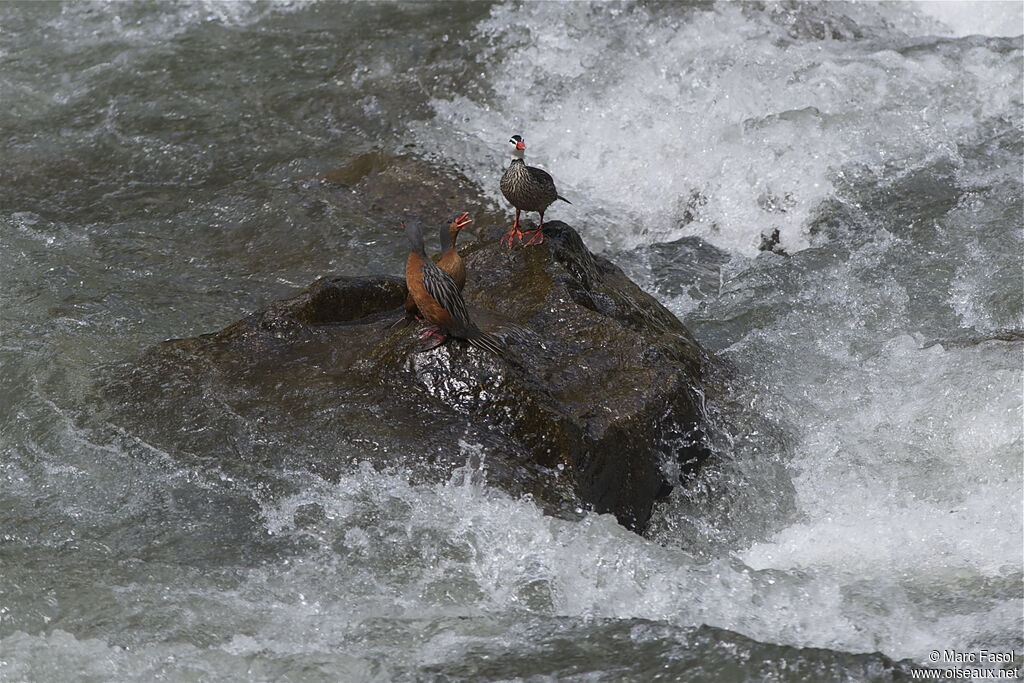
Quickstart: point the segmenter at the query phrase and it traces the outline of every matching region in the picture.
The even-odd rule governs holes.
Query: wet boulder
[[[110,383],[119,422],[178,457],[213,461],[227,472],[256,478],[281,470],[305,470],[332,479],[363,462],[426,482],[447,480],[461,470],[515,496],[529,495],[549,513],[572,516],[584,508],[613,513],[623,525],[642,533],[655,502],[705,459],[699,393],[706,357],[679,320],[627,278],[618,267],[587,249],[576,231],[562,222],[546,224],[544,245],[510,249],[500,248],[496,234],[461,248],[469,275],[464,294],[477,325],[508,340],[508,354],[498,358],[457,339],[420,353],[419,323],[406,324],[402,305],[406,292],[402,278],[381,276],[323,278],[290,299],[274,303],[217,333],[162,343]]]

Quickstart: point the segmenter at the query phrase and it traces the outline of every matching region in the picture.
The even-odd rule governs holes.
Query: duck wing
[[[469,317],[468,311],[458,286],[450,276],[428,260],[424,260],[422,268],[424,287],[429,295],[452,317],[451,331],[458,336],[464,336],[466,332],[475,328]]]
[[[527,169],[534,181],[550,188],[554,193],[555,189],[555,185],[552,176],[544,170],[534,167],[529,167],[528,165]]]
[[[468,340],[472,345],[499,356],[505,356],[505,343],[497,337],[482,331],[471,321],[463,298],[455,281],[446,273],[429,261],[423,261],[423,283],[426,291],[452,318],[447,330],[454,335]]]

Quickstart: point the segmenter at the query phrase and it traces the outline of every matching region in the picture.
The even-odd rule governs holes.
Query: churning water
[[[926,662],[932,649],[1024,651],[1022,612],[1022,225],[1022,5],[1011,4],[592,4],[81,3],[0,5],[0,552],[0,680],[334,680],[558,678],[585,680],[862,680],[884,675],[853,652]],[[403,251],[367,213],[315,178],[367,151],[412,152],[465,173],[494,201],[508,137],[525,135],[528,162],[550,169],[573,204],[552,208],[680,316],[728,369],[709,411],[717,427],[716,463],[659,510],[649,540],[630,534],[605,515],[558,521],[482,485],[483,473],[468,466],[448,483],[426,486],[364,467],[332,483],[298,470],[273,491],[161,451],[107,419],[97,379],[163,339],[212,331],[326,273],[400,272]],[[489,456],[473,443],[458,443],[470,463]]]

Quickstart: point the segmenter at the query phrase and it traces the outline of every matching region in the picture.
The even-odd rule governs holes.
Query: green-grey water
[[[67,3],[0,4],[0,633],[0,680],[893,680],[939,649],[1022,652],[1022,607],[1022,54],[1020,5],[560,3]],[[217,465],[245,443],[188,459],[147,442],[116,419],[101,384],[161,340],[212,332],[326,274],[400,273],[405,247],[390,226],[403,198],[379,206],[327,176],[371,155],[411,155],[464,174],[482,188],[481,212],[505,211],[497,186],[510,133],[527,137],[530,161],[549,169],[572,202],[556,211],[680,317],[730,369],[727,391],[708,411],[721,435],[713,465],[659,508],[649,539],[633,535],[604,515],[564,521],[484,486],[470,464],[448,483],[426,485],[363,465],[334,482],[294,467],[268,481],[243,479]],[[451,447],[471,461],[501,456],[465,441]],[[776,229],[782,254],[757,250]],[[343,448],[311,439],[287,450]]]

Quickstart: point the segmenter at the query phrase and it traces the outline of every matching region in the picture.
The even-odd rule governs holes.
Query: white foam
[[[779,228],[784,246],[791,252],[809,246],[808,224],[823,200],[835,196],[835,175],[854,165],[882,172],[938,154],[956,155],[957,141],[982,117],[1014,114],[1019,106],[1019,87],[997,85],[1007,76],[1007,58],[983,49],[965,51],[963,59],[948,60],[928,51],[901,53],[858,41],[792,40],[789,33],[799,22],[830,21],[842,27],[847,11],[879,33],[892,23],[926,33],[942,29],[903,6],[807,6],[787,17],[769,7],[763,11],[727,2],[710,9],[659,13],[640,5],[614,9],[568,3],[497,5],[479,30],[494,48],[484,58],[494,90],[493,99],[435,99],[436,118],[416,130],[505,206],[497,189],[509,133],[522,133],[528,143],[527,162],[548,169],[573,206],[556,204],[548,214],[582,226],[591,245],[628,247],[697,234],[722,247],[739,253],[755,254],[762,235]],[[819,10],[825,19],[799,14]]]
[[[961,36],[974,35],[997,36],[1019,36],[1024,34],[1024,4],[1015,0],[966,0],[962,1],[944,0],[916,0],[915,5],[923,13],[939,20],[946,26],[952,35]]]
[[[623,530],[610,515],[588,515],[581,523],[543,516],[528,500],[515,500],[484,485],[485,470],[472,467],[435,486],[412,486],[403,478],[366,468],[339,483],[314,486],[266,511],[277,533],[289,532],[287,519],[298,504],[316,502],[326,510],[325,522],[302,532],[327,542],[343,538],[345,553],[315,555],[277,576],[257,572],[249,581],[253,591],[287,585],[290,592],[317,593],[317,603],[310,608],[272,588],[284,612],[269,621],[259,640],[274,643],[275,648],[322,648],[365,619],[414,613],[418,620],[522,611],[573,618],[643,618],[689,627],[704,623],[735,630],[760,640],[856,651],[881,650],[893,657],[924,657],[936,643],[965,645],[980,624],[1010,623],[1013,615],[998,601],[969,610],[961,608],[957,619],[933,623],[907,592],[934,585],[998,575],[1016,564],[1014,530],[1020,531],[1020,503],[1011,496],[1016,485],[1014,460],[1005,451],[1020,441],[1020,431],[1007,433],[1002,411],[1020,406],[1009,387],[994,397],[995,410],[976,397],[955,407],[924,397],[886,395],[885,373],[912,375],[924,369],[953,382],[1000,382],[1006,358],[991,358],[988,379],[971,379],[959,356],[939,349],[921,356],[910,339],[893,342],[893,359],[867,371],[872,399],[861,414],[827,428],[827,414],[807,428],[814,433],[803,443],[799,462],[805,471],[796,479],[803,512],[809,519],[742,553],[744,563],[727,557],[700,561],[683,550],[666,548]],[[855,430],[908,432],[907,453],[934,446],[935,479],[919,481],[920,456],[875,451],[871,442],[857,441]],[[290,636],[296,623],[320,614],[347,614],[345,623],[320,624],[323,641],[301,644]],[[994,450],[1003,460],[976,462],[967,457],[971,449]],[[443,654],[430,647],[410,655],[412,661],[432,661]],[[349,653],[368,658],[380,643]],[[974,439],[995,429],[994,443],[979,443]],[[870,605],[884,599],[889,608],[885,612],[871,612]],[[885,416],[883,412],[905,403],[902,413]],[[289,623],[288,633],[268,623]],[[952,441],[952,448],[936,448],[940,442]],[[937,435],[927,429],[944,423]]]
[[[924,240],[908,250],[905,225],[874,225],[873,243],[846,256],[799,263],[734,260],[737,278],[698,318],[736,327],[729,349],[759,410],[775,411],[792,429],[796,518],[775,534],[734,550],[742,562],[719,559],[705,565],[681,552],[653,548],[597,518],[578,526],[516,520],[531,532],[504,538],[501,525],[477,549],[487,559],[488,593],[514,597],[514,584],[541,575],[553,610],[566,615],[634,616],[687,624],[706,622],[769,641],[921,657],[939,644],[965,646],[988,633],[1014,633],[1019,621],[1011,591],[946,616],[961,586],[1003,581],[1021,571],[1021,378],[1019,354],[998,343],[962,348],[924,347],[917,328],[954,330],[959,322],[983,331],[1013,325],[1020,308],[1010,300],[993,309],[992,292],[1006,286],[1010,263],[994,252],[1015,245],[1000,216],[973,209],[999,200],[974,197],[945,216],[939,243]],[[880,192],[900,193],[899,182],[926,168],[950,168],[963,185],[989,186],[961,151],[991,119],[1019,121],[1021,105],[1020,57],[973,41],[950,41],[966,33],[1011,34],[1021,6],[940,8],[876,3],[751,7],[732,2],[675,12],[651,6],[530,3],[496,6],[478,29],[492,50],[484,59],[494,96],[434,100],[436,117],[417,131],[504,205],[497,188],[508,134],[524,134],[528,161],[550,171],[573,206],[555,205],[548,215],[581,226],[589,245],[626,248],[696,234],[734,253],[756,255],[761,236],[776,228],[790,253],[828,240],[809,231],[823,201],[858,202],[845,194],[850,174],[879,181]],[[667,302],[681,315],[694,309],[693,300]],[[500,558],[485,550],[494,543],[507,549]],[[949,288],[948,299],[920,300]]]
[[[405,476],[363,468],[332,483],[297,474],[297,494],[264,505],[266,532],[302,547],[256,567],[242,564],[211,572],[147,561],[74,596],[95,605],[115,597],[142,644],[123,649],[107,642],[128,637],[124,624],[75,617],[72,599],[59,595],[63,630],[5,636],[0,652],[0,678],[49,680],[73,669],[100,678],[147,680],[183,671],[200,678],[282,678],[322,665],[337,678],[388,679],[389,668],[443,661],[503,633],[478,630],[487,616],[646,618],[681,626],[716,625],[765,641],[920,657],[937,646],[966,648],[987,636],[1019,633],[1019,581],[1006,588],[1021,573],[1020,355],[1002,343],[925,348],[913,325],[952,328],[957,324],[914,314],[918,296],[899,267],[944,263],[887,259],[904,238],[879,232],[875,244],[830,267],[774,257],[735,259],[718,308],[697,312],[723,327],[742,326],[724,352],[737,363],[748,404],[793,428],[791,462],[797,516],[772,535],[699,557],[631,535],[606,515],[568,521],[546,517],[530,500],[516,500],[485,486],[486,467],[471,465],[443,484],[411,485]],[[887,180],[938,158],[959,169],[964,165],[957,142],[986,117],[1019,119],[1019,78],[1000,55],[978,46],[948,58],[925,50],[905,55],[876,44],[787,38],[791,25],[736,3],[674,16],[643,6],[533,3],[497,6],[479,31],[494,47],[487,63],[496,98],[435,100],[437,118],[418,131],[499,198],[496,185],[510,132],[526,134],[529,161],[551,169],[573,206],[559,204],[550,215],[586,225],[588,243],[622,246],[697,234],[736,252],[752,253],[764,231],[778,226],[790,251],[812,243],[807,227],[820,200],[836,196],[837,173],[852,164]],[[140,471],[121,492],[71,468],[79,462],[133,463],[115,446],[102,460],[63,452],[58,479],[65,499],[119,515],[146,510],[165,489],[202,485],[202,475]],[[994,258],[979,229],[977,250],[953,265],[949,317],[983,330],[1006,325],[1011,313],[994,314],[987,297],[1000,281],[979,276]],[[844,17],[922,35],[942,28],[917,10],[872,4],[821,10],[842,31]],[[35,475],[15,460],[6,467],[19,495]],[[460,444],[460,454],[477,463],[489,455],[472,444]],[[223,633],[223,643],[200,646],[181,641]],[[82,445],[69,422],[59,443]],[[227,8],[227,21],[246,21],[248,9]],[[688,313],[698,304],[685,296],[673,304]],[[771,493],[773,488],[750,487],[743,495]]]

